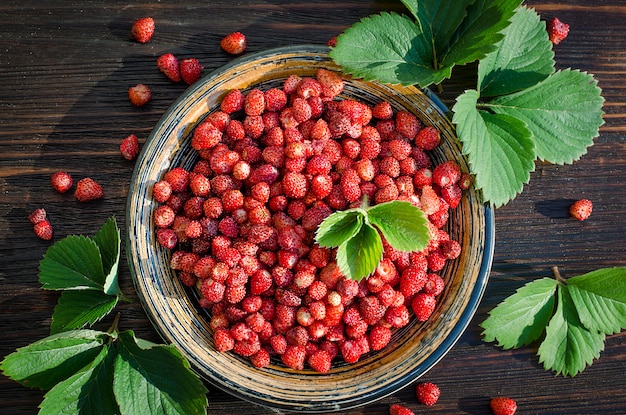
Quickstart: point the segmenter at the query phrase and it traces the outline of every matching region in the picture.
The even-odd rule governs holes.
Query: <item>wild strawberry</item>
[[[400,328],[406,326],[410,321],[410,314],[408,308],[403,304],[389,306],[385,312],[384,321],[392,327],[396,328]],[[399,298],[402,298],[404,303],[404,297],[400,293]],[[394,301],[395,303],[399,301]]]
[[[449,208],[455,209],[459,204],[462,198],[462,191],[460,187],[456,184],[454,185],[446,186],[441,189],[441,196],[447,203]]]
[[[395,125],[395,129],[403,136],[408,139],[413,139],[418,133],[421,127],[421,123],[414,114],[404,110],[396,112]]]
[[[76,188],[74,195],[77,200],[81,202],[85,202],[99,199],[103,197],[103,190],[99,183],[92,179],[87,177],[82,179],[77,183]]]
[[[229,330],[224,328],[219,328],[214,331],[213,337],[213,341],[215,346],[217,350],[221,352],[225,352],[234,349],[235,341],[231,334]]]
[[[456,241],[452,240],[448,240],[441,243],[441,250],[444,256],[448,259],[454,259],[459,256],[461,252],[461,248],[460,244]]]
[[[414,412],[410,409],[406,407],[399,404],[392,404],[389,409],[389,414],[392,415],[414,415]]]
[[[151,99],[151,92],[150,88],[146,85],[142,84],[138,84],[133,86],[128,89],[128,96],[131,103],[135,106],[139,107],[144,105],[148,103]]]
[[[422,192],[420,198],[420,202],[423,210],[425,214],[430,215],[436,213],[439,209],[441,204],[441,200],[431,186],[427,185],[422,187]]]
[[[423,292],[427,294],[431,294],[432,295],[437,296],[442,293],[445,286],[445,282],[442,277],[437,274],[433,273],[429,273],[427,276],[427,280],[423,288]]]
[[[285,195],[289,198],[298,199],[303,198],[306,194],[308,190],[308,182],[305,176],[301,173],[297,173],[289,172],[284,175],[282,180],[282,184]]]
[[[244,99],[244,111],[247,115],[260,116],[265,110],[266,103],[265,102],[265,95],[261,90],[257,88],[252,88],[247,94]]]
[[[29,221],[34,225],[45,220],[47,216],[46,212],[44,208],[36,208],[28,217]]]
[[[372,109],[372,114],[374,118],[381,119],[385,120],[393,118],[393,109],[390,103],[386,101],[383,101],[376,104]]]
[[[163,247],[167,249],[174,249],[178,243],[178,239],[176,233],[173,229],[169,228],[159,228],[157,231],[157,240],[159,244]]]
[[[51,177],[51,183],[53,188],[60,193],[64,193],[70,190],[73,185],[73,180],[70,174],[64,171],[60,171],[55,173]]]
[[[207,122],[209,122],[215,126],[219,131],[223,132],[228,124],[231,120],[230,115],[225,112],[217,110],[209,114],[205,120]]]
[[[135,134],[131,134],[123,139],[120,145],[120,151],[123,157],[127,160],[133,160],[139,153],[139,144],[137,136]]]
[[[433,182],[440,187],[444,187],[449,186],[456,184],[460,180],[461,174],[459,166],[454,160],[449,160],[436,166],[433,172]]]
[[[427,258],[428,263],[428,267],[431,271],[436,272],[441,271],[445,265],[447,259],[444,255],[440,249],[436,249],[429,252]]]
[[[360,126],[367,125],[371,121],[372,115],[372,111],[370,107],[366,104],[355,100],[350,99],[346,99],[338,102],[338,107],[339,111],[348,116],[352,124],[356,124]]]
[[[273,112],[278,112],[284,109],[287,103],[287,96],[283,90],[278,88],[272,88],[265,91],[265,101],[267,110]]]
[[[547,25],[547,29],[550,41],[555,45],[559,44],[562,41],[567,37],[569,30],[569,25],[561,22],[558,18],[554,17]]]
[[[575,202],[570,206],[569,211],[570,215],[574,218],[580,221],[584,221],[591,215],[593,207],[591,200],[587,199],[580,199]]]
[[[506,397],[496,397],[491,399],[490,403],[490,407],[494,415],[514,415],[517,409],[517,404],[513,399]]]
[[[232,32],[221,39],[220,43],[220,47],[227,53],[234,55],[241,54],[246,50],[247,44],[246,38],[244,34],[240,32]]]
[[[371,330],[369,334],[369,340],[371,349],[375,351],[383,349],[388,344],[391,339],[392,332],[388,327],[381,325],[375,325]]]
[[[257,368],[262,368],[268,366],[271,362],[270,353],[262,346],[259,351],[251,356],[250,357],[250,361],[253,366]]]
[[[312,369],[320,373],[326,373],[331,369],[332,358],[330,354],[325,350],[316,350],[308,359],[308,363]]]
[[[263,120],[262,116],[245,116],[243,123],[244,129],[247,135],[255,139],[261,137],[265,129]]]
[[[44,219],[34,224],[33,228],[35,235],[39,238],[43,240],[51,240],[53,236],[53,230],[52,226],[48,220]]]
[[[178,59],[171,53],[167,53],[162,55],[157,58],[157,68],[169,79],[173,82],[180,82],[181,80],[180,68]]]
[[[180,74],[182,79],[186,84],[190,85],[200,79],[203,68],[198,59],[194,58],[185,58],[180,61]]]
[[[416,395],[419,402],[427,406],[431,406],[435,404],[439,398],[440,394],[440,390],[438,386],[431,382],[423,382],[416,385]]]
[[[396,158],[389,156],[383,158],[380,162],[379,168],[381,173],[387,175],[392,178],[397,178],[400,174],[400,166],[398,161]]]
[[[374,201],[376,204],[380,204],[398,199],[399,193],[398,187],[394,184],[390,184],[380,189],[375,193]]]
[[[436,299],[433,295],[419,292],[421,293],[416,294],[411,303],[411,306],[416,317],[418,321],[423,322],[427,320],[433,312],[435,308],[436,304]]]
[[[285,352],[281,355],[281,359],[284,364],[288,367],[295,370],[303,370],[305,362],[306,356],[306,351],[304,346],[290,345],[286,347]]]
[[[431,126],[426,126],[420,130],[415,138],[415,143],[417,147],[426,150],[433,150],[439,145],[440,141],[440,137],[439,130]]]
[[[298,96],[302,98],[307,99],[311,97],[321,95],[322,91],[322,87],[320,83],[316,79],[309,77],[303,77],[299,83],[295,92]]]
[[[191,143],[192,147],[197,150],[203,150],[215,148],[222,140],[223,134],[212,122],[204,121],[197,126],[194,130]]]
[[[233,89],[226,94],[222,100],[220,104],[220,110],[228,114],[234,113],[243,109],[245,98],[242,92],[237,89]]]
[[[156,226],[160,228],[166,228],[172,225],[176,216],[176,215],[172,208],[166,205],[161,205],[155,209],[153,215],[153,219]]]
[[[348,202],[353,202],[358,200],[361,198],[361,194],[360,183],[361,179],[357,171],[353,169],[349,168],[343,174],[341,178],[341,189],[345,198]]]
[[[325,98],[330,99],[334,98],[342,92],[344,87],[344,81],[337,73],[321,68],[317,70],[316,77],[317,81],[321,84],[322,88],[322,94]]]
[[[292,114],[294,118],[298,123],[302,123],[310,119],[312,115],[312,110],[307,100],[303,98],[298,97],[293,99],[291,104]]]
[[[131,37],[135,40],[140,43],[146,43],[150,40],[154,33],[155,25],[153,18],[149,17],[143,17],[135,20],[131,27]]]

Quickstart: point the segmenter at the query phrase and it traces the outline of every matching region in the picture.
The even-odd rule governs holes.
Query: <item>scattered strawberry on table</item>
[[[186,84],[190,85],[200,79],[203,67],[197,58],[185,58],[180,61],[180,75],[182,79]]]
[[[51,177],[51,184],[54,189],[60,193],[65,193],[71,189],[73,185],[73,180],[71,175],[64,171],[60,171],[55,173]]]
[[[28,217],[29,221],[33,224],[33,228],[35,235],[39,238],[43,240],[51,240],[53,236],[53,230],[51,225],[47,218],[47,214],[44,208],[36,208]]]
[[[170,53],[167,53],[162,55],[157,58],[157,66],[160,71],[169,79],[173,82],[177,83],[181,81],[180,64],[178,58],[174,55]]]
[[[435,384],[431,382],[421,382],[416,385],[416,396],[419,402],[427,406],[431,406],[435,404],[438,400],[440,395],[440,391],[439,387]]]
[[[80,202],[86,202],[96,200],[102,198],[104,194],[101,186],[98,182],[91,178],[87,177],[82,179],[77,183],[74,195],[76,199]]]
[[[247,44],[246,36],[240,32],[234,32],[227,35],[221,39],[220,44],[221,48],[226,52],[233,55],[237,55],[242,53],[246,50]]]
[[[584,221],[584,220],[588,219],[592,212],[593,206],[592,201],[588,199],[581,199],[576,201],[570,206],[569,211],[570,215],[574,218],[580,221]]]
[[[137,136],[135,134],[131,134],[124,138],[120,144],[120,152],[123,157],[127,160],[134,160],[139,153],[139,144]]]
[[[147,43],[152,37],[154,33],[155,27],[155,23],[153,18],[149,17],[144,17],[136,20],[133,24],[131,28],[131,37],[135,40],[140,43]]]
[[[151,99],[152,96],[150,88],[144,84],[137,84],[137,85],[129,87],[128,92],[128,96],[131,103],[135,106],[140,107],[147,104]]]
[[[516,401],[510,398],[506,397],[496,397],[491,399],[490,403],[490,407],[494,415],[514,415],[517,409],[517,405]]]
[[[567,37],[569,32],[569,25],[561,22],[557,17],[555,17],[547,23],[547,27],[549,38],[553,45],[557,45]]]

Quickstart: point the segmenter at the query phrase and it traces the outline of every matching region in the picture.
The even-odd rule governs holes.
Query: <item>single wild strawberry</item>
[[[131,28],[131,35],[133,39],[140,43],[146,43],[150,40],[154,33],[155,25],[153,18],[149,17],[144,17],[136,20],[133,24]]]

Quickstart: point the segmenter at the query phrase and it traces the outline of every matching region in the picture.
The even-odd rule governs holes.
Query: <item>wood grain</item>
[[[403,11],[399,2],[384,1],[210,1],[64,1],[8,0],[0,2],[0,334],[0,357],[47,335],[58,293],[41,291],[37,278],[38,263],[49,244],[36,239],[26,216],[36,207],[45,206],[55,229],[55,241],[70,233],[93,234],[108,217],[115,214],[122,223],[133,164],[120,158],[118,144],[128,134],[135,133],[143,141],[167,109],[186,88],[183,84],[172,84],[156,70],[155,58],[164,52],[200,59],[208,73],[233,59],[219,50],[219,38],[236,29],[248,34],[250,52],[303,43],[322,44],[361,18],[381,10]],[[526,1],[547,19],[557,16],[570,25],[570,36],[554,49],[558,68],[576,68],[594,73],[605,96],[605,126],[586,155],[573,165],[560,166],[538,163],[522,195],[496,212],[496,250],[491,276],[484,298],[470,326],[449,354],[424,376],[442,388],[440,401],[426,412],[440,414],[488,414],[488,401],[491,396],[508,395],[518,400],[520,414],[626,414],[626,332],[609,337],[599,360],[575,378],[556,377],[539,366],[534,345],[510,352],[482,342],[479,325],[492,307],[526,282],[549,274],[551,265],[558,265],[566,277],[609,266],[626,266],[626,231],[626,122],[626,38],[623,33],[626,5],[622,0]],[[64,169],[77,179],[91,175],[105,186],[104,200],[80,205],[70,194],[56,194],[49,185],[50,173]],[[0,414],[24,415],[36,413],[44,393],[30,390],[0,375]],[[121,289],[135,301],[121,306],[121,328],[133,328],[139,337],[160,342],[136,297],[125,262],[120,275]],[[211,386],[209,414],[271,414],[276,412],[237,399]],[[404,403],[420,414],[427,411],[416,402],[412,384],[377,403],[345,413],[352,414],[387,414],[389,403]],[[455,68],[454,79],[445,82],[441,99],[450,106],[462,90],[473,87],[474,78],[472,67]],[[129,40],[129,28],[134,18],[151,15],[157,22],[157,32],[149,44],[140,45]],[[126,98],[127,87],[142,82],[153,88],[153,100],[147,107],[133,108]],[[593,217],[582,223],[567,218],[568,203],[583,196],[594,201]],[[108,318],[97,327],[105,330],[111,322]]]

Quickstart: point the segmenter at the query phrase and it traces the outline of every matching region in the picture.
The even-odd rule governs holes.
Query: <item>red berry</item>
[[[120,147],[120,151],[123,157],[127,160],[133,160],[139,153],[139,144],[137,136],[135,134],[131,134],[122,140]]]
[[[131,28],[131,37],[135,40],[140,43],[145,43],[149,41],[154,34],[155,24],[153,18],[149,17],[144,17],[136,20],[133,24]]]
[[[48,220],[45,219],[36,223],[35,223],[33,228],[35,233],[37,237],[43,240],[51,240],[53,236],[53,231],[52,226]]]
[[[76,189],[74,195],[77,200],[81,202],[85,202],[94,200],[99,199],[103,197],[103,190],[99,183],[94,180],[90,178],[82,178],[77,184]]]
[[[73,185],[73,180],[70,174],[62,171],[54,173],[51,177],[51,183],[53,188],[60,193],[64,193],[70,190]]]
[[[143,84],[138,84],[133,86],[128,89],[128,94],[130,102],[134,105],[138,107],[142,106],[148,103],[151,99],[151,91],[149,87]]]
[[[591,200],[587,199],[580,199],[575,202],[570,206],[569,211],[570,215],[574,218],[580,221],[584,221],[591,215],[593,207]]]
[[[201,77],[201,73],[203,68],[198,59],[194,58],[185,58],[180,61],[180,74],[182,79],[186,84],[190,85],[197,81]]]
[[[449,186],[456,184],[460,180],[461,174],[459,166],[454,160],[449,160],[443,163],[442,163],[435,167],[433,171],[433,182],[440,187],[444,187]]]
[[[186,190],[189,183],[189,172],[181,167],[176,167],[166,172],[164,178],[171,186],[171,190],[174,192],[182,192]]]
[[[371,349],[375,351],[384,348],[388,344],[391,339],[392,334],[391,329],[385,326],[381,325],[375,325],[371,330],[369,334],[369,340]]]
[[[243,108],[245,98],[242,92],[238,88],[230,91],[225,95],[220,104],[220,110],[228,114],[230,114],[242,110]]]
[[[414,412],[410,409],[406,407],[399,404],[392,404],[389,409],[389,414],[392,415],[414,415]]]
[[[517,404],[513,399],[506,397],[496,397],[491,399],[490,403],[490,407],[494,415],[514,415],[517,409]]]
[[[247,43],[246,38],[244,34],[240,32],[234,32],[227,35],[221,39],[220,44],[221,48],[227,53],[235,55],[243,53],[246,49]]]
[[[331,99],[335,97],[340,94],[343,90],[344,86],[344,82],[342,78],[337,73],[321,68],[317,70],[316,79],[322,87],[322,95],[326,98]]]
[[[420,293],[422,292],[416,294],[412,301],[411,305],[414,313],[418,321],[423,322],[427,320],[430,316],[434,310],[436,305],[436,298],[432,294]]]
[[[180,65],[178,60],[172,53],[167,53],[162,55],[157,58],[157,68],[169,79],[173,82],[181,82]]]
[[[306,351],[304,346],[293,345],[289,345],[281,356],[282,362],[288,367],[292,369],[299,370],[303,370],[306,357]]]
[[[416,386],[416,395],[419,402],[425,405],[430,406],[434,405],[438,400],[440,395],[440,391],[439,387],[435,384],[430,382],[426,382],[422,383],[418,383]]]
[[[396,114],[395,125],[395,129],[407,139],[413,139],[418,133],[421,127],[421,123],[414,114],[404,110],[400,111]]]
[[[547,29],[550,41],[555,45],[559,44],[562,41],[567,37],[569,30],[569,25],[561,22],[558,18],[554,17],[547,25]]]
[[[426,127],[421,129],[415,138],[415,145],[424,150],[433,150],[439,145],[440,141],[440,137],[439,130],[431,126]]]
[[[47,215],[45,209],[43,208],[36,208],[28,217],[29,221],[34,225],[45,220]]]
[[[331,366],[332,358],[328,352],[324,350],[319,350],[315,352],[308,358],[308,362],[312,369],[320,373],[326,373],[330,370]]]

